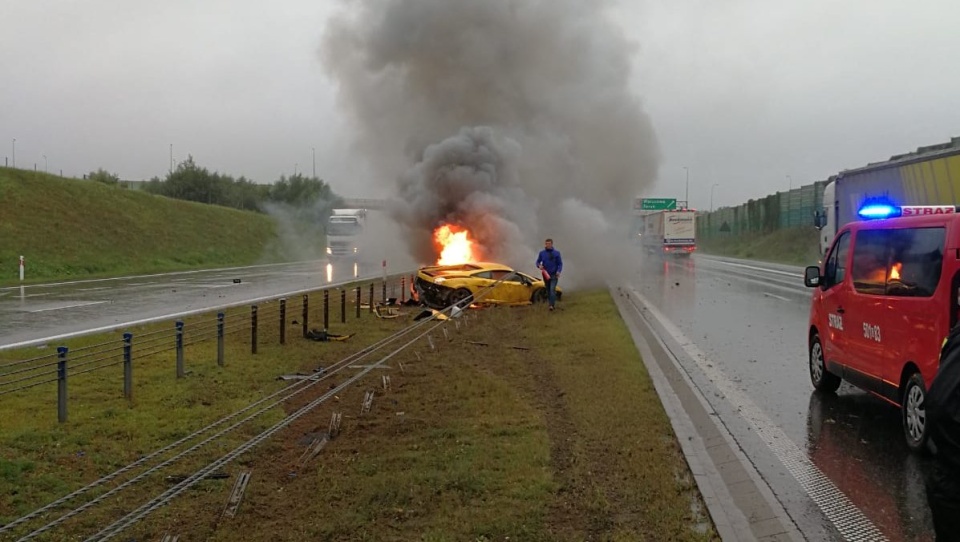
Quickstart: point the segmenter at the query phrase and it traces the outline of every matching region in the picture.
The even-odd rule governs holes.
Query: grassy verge
[[[709,239],[698,240],[699,248],[705,253],[736,258],[749,259],[802,266],[817,262],[819,258],[818,230],[811,228],[792,228],[780,230],[766,235],[748,234],[733,236],[720,236]]]
[[[267,215],[171,199],[94,182],[63,178],[11,168],[0,169],[0,285],[18,282],[18,259],[21,254],[26,257],[26,277],[32,282],[82,277],[86,278],[237,265],[283,260],[283,247],[277,242],[277,225]]]
[[[716,540],[664,412],[625,327],[606,292],[571,295],[554,314],[537,307],[485,309],[431,333],[436,351],[423,340],[257,449],[226,468],[231,479],[205,481],[124,534],[122,538],[159,539],[166,533],[197,540],[585,540]],[[360,321],[348,314],[348,326],[331,329],[358,333],[345,344],[303,341],[292,323],[286,347],[265,339],[256,358],[245,352],[250,346],[237,339],[224,369],[211,362],[212,348],[197,345],[187,367],[194,372],[180,382],[172,378],[171,356],[139,369],[135,405],[116,398],[119,380],[93,379],[71,397],[71,423],[57,427],[48,391],[36,397],[0,397],[0,458],[0,480],[0,520],[17,516],[278,388],[277,374],[313,370],[410,323],[408,317],[380,321],[364,313]],[[342,433],[305,467],[298,462],[311,439],[324,432],[334,411],[343,413]],[[236,518],[219,518],[236,475],[250,469],[251,480]],[[279,410],[197,460],[215,457],[284,414]],[[115,508],[70,525],[73,532],[84,532],[117,514]],[[366,390],[378,391],[371,412],[360,414],[360,403]],[[138,501],[126,499],[116,507],[129,509]],[[390,388],[384,392],[382,375],[391,376]],[[161,477],[146,489],[164,489]],[[19,414],[39,408],[34,419]],[[192,473],[186,464],[173,470]]]

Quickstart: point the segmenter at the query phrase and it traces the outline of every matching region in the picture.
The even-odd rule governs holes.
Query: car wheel
[[[534,303],[546,303],[548,300],[548,291],[544,288],[540,288],[535,291],[532,296],[531,301]]]
[[[467,288],[459,288],[451,293],[448,299],[450,305],[455,305],[461,308],[467,308],[473,300],[472,297],[472,293]]]
[[[818,335],[814,334],[810,341],[809,362],[809,370],[812,384],[816,390],[823,392],[830,393],[834,392],[838,389],[842,379],[828,371],[825,364],[822,345]]]
[[[920,452],[925,449],[928,433],[927,429],[925,403],[926,392],[923,380],[920,373],[913,373],[906,382],[901,403],[902,418],[904,434],[908,448],[914,452]]]

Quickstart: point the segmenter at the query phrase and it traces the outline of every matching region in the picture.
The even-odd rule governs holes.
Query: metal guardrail
[[[322,321],[324,331],[330,327],[330,289],[340,291],[340,323],[347,323],[346,299],[348,289],[355,293],[356,318],[360,317],[363,290],[368,287],[368,304],[373,312],[375,285],[381,283],[381,302],[387,302],[388,284],[394,295],[399,284],[401,302],[406,300],[407,274],[389,276],[385,279],[362,279],[333,284],[321,289],[300,290],[279,296],[262,297],[247,301],[122,324],[22,344],[21,347],[50,343],[54,340],[87,336],[153,323],[175,320],[171,329],[153,331],[137,336],[125,330],[120,339],[73,349],[59,345],[54,353],[26,359],[0,363],[0,397],[56,382],[58,422],[63,423],[68,420],[68,379],[117,366],[123,365],[123,396],[130,401],[133,397],[134,354],[138,360],[171,351],[175,352],[175,374],[178,379],[186,377],[185,347],[216,339],[217,364],[224,367],[226,338],[250,330],[250,355],[257,355],[262,327],[277,325],[279,344],[286,344],[288,313],[296,314],[297,307],[288,302],[288,297],[300,297],[300,322],[302,336],[306,338],[309,332],[311,294],[322,293]],[[249,318],[227,322],[227,309],[250,306]],[[184,317],[209,314],[216,311],[215,320],[187,325]]]

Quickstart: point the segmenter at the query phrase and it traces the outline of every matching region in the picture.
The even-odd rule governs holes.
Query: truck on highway
[[[642,231],[640,233],[641,242],[646,252],[651,255],[689,257],[696,249],[696,212],[688,209],[670,210],[658,211],[643,215]]]
[[[889,160],[842,172],[829,178],[823,193],[824,209],[815,214],[816,225],[820,230],[819,242],[821,255],[825,254],[838,230],[847,224],[856,220],[858,211],[866,204],[874,201],[896,205],[954,205],[960,203],[960,137],[956,137],[947,143],[922,147],[914,152],[893,156]]]
[[[334,209],[326,224],[326,253],[329,259],[333,260],[350,259],[356,260],[360,257],[363,233],[364,233],[367,215],[367,209]]]

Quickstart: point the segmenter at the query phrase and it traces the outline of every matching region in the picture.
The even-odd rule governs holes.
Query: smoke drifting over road
[[[387,188],[399,198],[394,213],[415,256],[425,263],[435,257],[429,233],[443,222],[469,226],[487,256],[530,268],[526,260],[546,236],[554,237],[570,265],[570,277],[584,273],[587,263],[572,264],[580,258],[596,258],[601,234],[626,238],[629,203],[657,175],[658,153],[651,124],[629,87],[632,46],[606,16],[606,2],[591,0],[509,0],[487,1],[409,0],[354,0],[344,3],[342,13],[329,23],[322,51],[326,65],[340,85],[340,99],[355,125],[359,156],[373,161]]]

